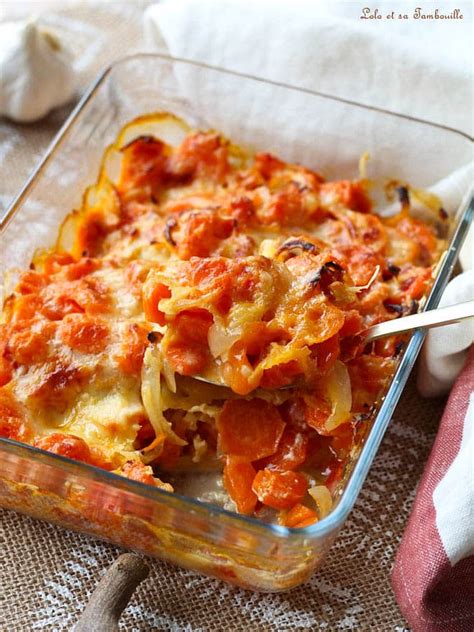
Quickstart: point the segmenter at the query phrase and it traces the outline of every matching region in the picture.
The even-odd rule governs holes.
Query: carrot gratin
[[[139,122],[173,131],[173,145],[158,135],[133,135],[138,125],[129,125],[107,154],[98,183],[86,191],[82,207],[67,216],[54,249],[37,252],[29,270],[22,273],[12,294],[6,299],[0,323],[0,434],[173,492],[175,481],[217,472],[216,492],[200,495],[241,512],[295,528],[310,525],[328,512],[348,462],[363,441],[371,413],[392,376],[404,341],[396,336],[363,347],[358,336],[367,326],[412,312],[429,287],[443,244],[432,224],[411,215],[411,196],[424,196],[404,185],[399,186],[399,210],[386,219],[372,213],[367,179],[326,182],[320,174],[267,153],[247,154],[215,132],[192,131],[170,115],[153,115]],[[202,377],[222,385],[203,383]]]

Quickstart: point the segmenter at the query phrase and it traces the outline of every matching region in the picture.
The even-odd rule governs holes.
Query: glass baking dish
[[[101,75],[79,103],[0,224],[0,279],[7,272],[5,285],[9,285],[15,269],[27,267],[36,248],[54,245],[59,225],[67,213],[80,204],[84,189],[96,180],[106,146],[113,142],[121,129],[128,121],[149,112],[168,111],[181,117],[193,126],[216,129],[238,144],[272,152],[314,168],[328,177],[354,177],[360,156],[367,151],[372,155],[370,177],[377,181],[396,178],[419,187],[430,187],[458,169],[461,174],[448,205],[453,214],[448,247],[438,267],[437,276],[424,308],[435,308],[448,280],[474,212],[473,199],[459,203],[469,184],[461,170],[472,157],[472,140],[460,132],[333,97],[166,56],[142,54],[119,61]],[[254,590],[283,591],[302,583],[321,563],[354,504],[422,344],[423,334],[418,331],[408,343],[395,375],[378,408],[360,454],[351,466],[332,512],[318,523],[300,530],[263,523],[178,494],[174,494],[7,439],[0,439],[0,505],[144,552]]]

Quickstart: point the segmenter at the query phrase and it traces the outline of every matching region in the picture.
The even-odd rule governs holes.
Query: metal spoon
[[[382,338],[397,334],[405,333],[419,329],[428,329],[459,322],[470,318],[474,318],[474,301],[469,301],[450,306],[422,312],[383,322],[370,327],[359,335],[361,344],[366,344]],[[192,378],[217,386],[228,386],[224,383],[211,380],[195,374]],[[291,388],[291,384],[279,388]]]
[[[459,322],[474,317],[474,301],[468,301],[455,305],[422,312],[377,324],[367,329],[364,335],[364,342],[368,343],[381,338],[418,329],[428,329]]]

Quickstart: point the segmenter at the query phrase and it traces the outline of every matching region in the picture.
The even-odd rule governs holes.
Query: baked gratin
[[[369,194],[370,184],[365,178],[328,182],[316,172],[265,153],[249,154],[214,132],[193,131],[171,115],[153,115],[128,126],[107,153],[98,183],[85,192],[82,207],[66,217],[54,249],[37,252],[29,270],[22,273],[3,307],[0,328],[0,434],[170,491],[176,488],[243,513],[292,527],[308,526],[328,513],[347,465],[365,437],[372,411],[392,376],[404,341],[397,337],[362,346],[358,335],[372,324],[413,312],[429,287],[443,245],[432,223],[415,218],[411,211],[412,198],[436,207],[432,199],[398,182],[398,210],[386,219],[373,213]],[[174,142],[166,142],[159,130],[171,130]],[[147,125],[159,133],[137,135]]]

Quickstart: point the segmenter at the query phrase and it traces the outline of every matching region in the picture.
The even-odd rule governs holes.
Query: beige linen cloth
[[[407,629],[391,591],[389,579],[395,553],[414,499],[415,489],[431,446],[445,400],[421,400],[411,380],[392,422],[357,503],[322,569],[304,586],[282,595],[258,595],[157,561],[151,562],[152,574],[138,589],[122,618],[123,629],[136,631],[161,630],[185,631],[248,630],[390,630],[401,632]],[[116,547],[7,511],[0,511],[0,631],[70,630],[103,571],[120,552]],[[60,3],[44,17],[45,21],[88,42],[89,59],[82,79],[83,83],[110,61],[140,48],[142,12],[148,2],[81,2],[73,5]],[[67,114],[69,108],[62,108],[37,125],[25,126],[0,121],[0,210],[7,205],[43,152]],[[4,2],[2,19],[34,11],[42,14],[45,2]]]

